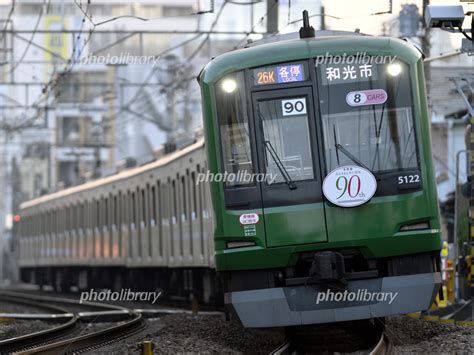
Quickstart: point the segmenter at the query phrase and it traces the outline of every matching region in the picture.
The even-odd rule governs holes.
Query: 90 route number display
[[[323,192],[326,198],[335,205],[342,207],[355,207],[363,204],[369,201],[375,193],[377,188],[377,183],[373,174],[365,168],[353,165],[348,165],[337,168],[331,171],[325,178],[323,182]]]

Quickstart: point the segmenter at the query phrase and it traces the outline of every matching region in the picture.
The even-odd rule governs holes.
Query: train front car
[[[398,39],[363,36],[354,34],[290,40],[255,46],[224,54],[212,60],[204,69],[199,77],[202,93],[208,158],[215,227],[216,268],[224,278],[227,287],[225,301],[246,327],[271,327],[332,322],[379,317],[429,309],[439,289],[441,280],[439,269],[440,231],[439,215],[431,154],[430,132],[421,53],[411,45]]]

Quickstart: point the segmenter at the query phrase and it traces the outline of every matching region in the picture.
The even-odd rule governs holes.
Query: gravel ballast
[[[53,323],[49,323],[38,320],[0,320],[0,340],[4,340],[15,337],[51,328],[56,325]]]
[[[223,316],[211,316],[175,314],[160,317],[159,319],[149,322],[149,327],[140,334],[100,349],[117,353],[139,353],[140,349],[139,343],[145,340],[152,340],[155,345],[155,353],[159,354],[194,353],[258,354],[267,354],[284,342],[284,332],[282,328],[264,329],[244,329],[237,321],[226,322]],[[474,353],[474,326],[428,321],[400,316],[387,318],[386,323],[386,333],[393,344],[394,354],[436,354],[445,353],[470,354]]]
[[[437,321],[429,321],[400,316],[387,318],[386,327],[386,333],[393,344],[395,353],[428,354],[474,354],[474,326],[456,324],[454,323],[444,323]]]

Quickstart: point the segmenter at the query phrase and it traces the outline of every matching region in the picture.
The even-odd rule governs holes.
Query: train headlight
[[[399,75],[400,74],[402,70],[402,66],[398,63],[393,63],[388,65],[387,70],[388,74],[394,77]]]
[[[222,88],[226,93],[230,93],[234,92],[237,87],[237,84],[235,80],[231,79],[225,79],[222,83]]]

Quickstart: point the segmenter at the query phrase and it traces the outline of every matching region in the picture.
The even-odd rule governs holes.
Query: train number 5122
[[[406,184],[420,183],[420,178],[418,174],[414,175],[412,175],[398,176],[398,183],[399,185]]]

